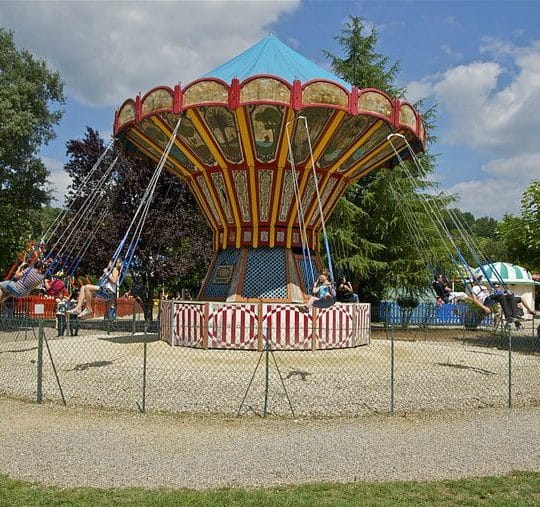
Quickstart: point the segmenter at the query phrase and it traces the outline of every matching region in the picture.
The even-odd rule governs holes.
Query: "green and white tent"
[[[490,265],[485,265],[481,268],[477,268],[474,272],[475,275],[482,274],[488,278],[490,283],[499,283],[499,276],[506,285],[540,285],[540,283],[533,280],[531,274],[524,268],[520,266],[508,263],[501,262],[497,262]],[[493,273],[495,268],[497,273]]]

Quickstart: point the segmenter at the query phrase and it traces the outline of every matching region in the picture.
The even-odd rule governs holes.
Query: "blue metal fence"
[[[439,305],[428,303],[421,303],[414,308],[401,308],[399,304],[395,302],[382,302],[379,306],[379,320],[388,324],[397,325],[440,326],[450,325],[455,326],[475,327],[482,326],[492,326],[493,320],[491,315],[486,316],[478,310],[468,305],[458,304],[447,304]]]

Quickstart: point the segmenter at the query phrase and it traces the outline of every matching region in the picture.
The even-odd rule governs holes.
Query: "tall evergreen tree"
[[[408,161],[400,168],[379,170],[369,175],[350,187],[339,203],[329,222],[331,242],[337,249],[337,269],[347,272],[360,288],[361,295],[366,301],[376,302],[387,296],[390,289],[398,289],[401,294],[415,299],[429,287],[430,270],[427,265],[436,270],[436,264],[447,263],[444,259],[444,245],[439,241],[440,235],[426,209],[426,204],[440,210],[448,199],[433,194],[434,184],[428,180],[433,169],[434,158],[427,153],[421,156],[422,171]],[[388,58],[376,52],[379,35],[373,27],[366,36],[366,24],[362,18],[351,17],[340,35],[335,37],[345,56],[341,58],[326,52],[335,73],[353,85],[362,88],[376,88],[394,97],[403,97],[405,90],[394,85],[400,62],[389,65]],[[434,109],[428,109],[424,118],[427,129],[431,128],[435,113]]]

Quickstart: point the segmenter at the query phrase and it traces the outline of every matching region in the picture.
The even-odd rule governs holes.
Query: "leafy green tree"
[[[447,204],[449,198],[433,195],[434,184],[428,180],[434,166],[434,157],[426,153],[421,158],[422,171],[408,161],[402,167],[391,170],[383,169],[369,175],[350,187],[329,221],[329,233],[332,245],[337,246],[336,272],[345,271],[360,288],[362,299],[373,302],[381,301],[393,288],[409,299],[417,298],[428,289],[432,270],[449,259],[440,240],[440,235],[426,206],[440,209]],[[378,40],[377,30],[373,29],[365,36],[366,26],[362,18],[352,16],[346,24],[342,34],[336,38],[346,57],[341,58],[326,52],[335,73],[358,88],[373,87],[397,97],[403,96],[405,90],[394,85],[399,68],[398,61],[388,67],[388,58],[375,52]],[[430,108],[423,114],[427,130],[431,127],[435,117],[435,108]]]
[[[50,196],[47,189],[48,170],[38,156],[39,148],[54,138],[54,127],[59,121],[63,112],[54,106],[64,103],[63,84],[58,73],[48,69],[45,61],[36,59],[27,50],[20,50],[15,46],[12,33],[0,28],[0,268],[4,273],[20,251],[25,248],[27,240],[38,237],[41,230],[40,207],[49,202]]]
[[[533,271],[540,272],[540,180],[535,180],[529,186],[522,196],[521,203],[521,216],[517,217],[511,214],[505,215],[502,221],[497,228],[497,233],[504,243],[508,256],[511,261],[524,266]]]

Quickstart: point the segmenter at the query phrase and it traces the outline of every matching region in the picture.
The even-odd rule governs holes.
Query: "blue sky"
[[[124,100],[160,84],[187,83],[236,55],[271,32],[299,52],[321,65],[328,66],[321,50],[339,53],[334,37],[340,33],[350,14],[360,16],[379,33],[378,51],[402,65],[397,84],[408,89],[407,98],[413,101],[424,96],[439,106],[437,144],[431,150],[439,156],[435,177],[443,190],[459,195],[461,208],[478,216],[487,215],[499,218],[506,212],[519,213],[521,194],[532,180],[540,178],[540,148],[537,141],[540,127],[540,2],[500,1],[357,1],[290,1],[214,2],[24,2],[0,1],[0,26],[14,31],[16,44],[47,60],[50,67],[59,70],[65,81],[68,100],[56,140],[42,150],[42,154],[50,171],[56,197],[60,202],[69,180],[63,171],[66,140],[83,136],[86,126],[92,126],[105,136],[111,134],[114,111]]]

